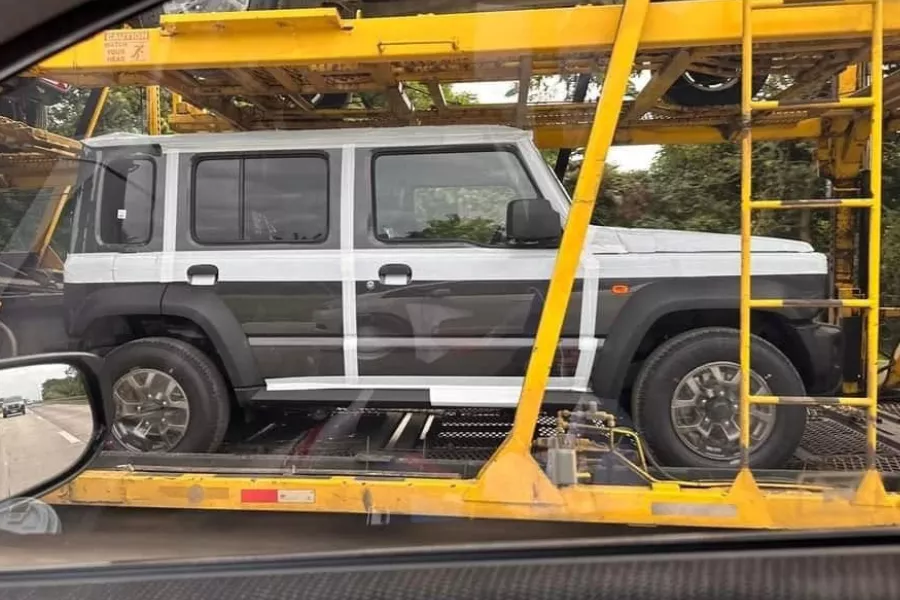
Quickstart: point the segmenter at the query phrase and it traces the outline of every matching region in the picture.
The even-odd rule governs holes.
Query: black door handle
[[[405,276],[411,279],[412,272],[410,267],[405,264],[386,264],[379,268],[379,277],[384,278],[388,276]]]
[[[204,264],[190,266],[187,271],[187,275],[189,278],[195,276],[211,276],[218,277],[218,268],[214,265]]]
[[[389,286],[402,286],[410,283],[412,275],[412,270],[408,265],[402,264],[387,264],[379,268],[379,277],[382,284]]]

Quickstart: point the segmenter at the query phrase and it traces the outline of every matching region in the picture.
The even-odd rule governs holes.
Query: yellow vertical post
[[[751,0],[742,0],[741,128],[741,229],[740,284],[739,345],[740,378],[739,403],[740,447],[741,451],[740,464],[742,469],[749,468],[750,438],[750,372],[751,366],[750,337],[751,257],[751,242],[752,220],[751,206],[752,190],[752,81],[753,63],[752,40],[752,9]]]
[[[867,296],[871,304],[866,316],[867,333],[866,338],[866,395],[870,401],[867,407],[867,468],[871,470],[875,468],[877,440],[878,356],[879,346],[879,329],[881,234],[882,144],[883,98],[883,0],[875,0],[872,6],[873,16],[871,71],[871,92],[873,103],[871,114],[870,149],[870,185],[873,202],[871,209],[869,223],[868,287]]]
[[[608,149],[612,143],[627,86],[632,70],[648,6],[650,0],[626,0],[622,8],[616,36],[575,190],[573,199],[559,249],[520,396],[512,431],[497,454],[507,450],[525,451],[529,450],[570,297],[573,284],[601,182]]]
[[[146,87],[146,107],[147,133],[150,135],[159,135],[161,131],[160,124],[160,87],[155,85]]]
[[[105,86],[101,91],[98,99],[90,118],[83,136],[85,138],[93,136],[94,132],[95,132],[110,92],[110,88]]]
[[[31,251],[37,253],[37,264],[45,267],[45,260],[49,246],[71,193],[72,186],[66,186],[55,200],[51,201],[42,219],[35,236]],[[76,137],[81,138],[91,137],[95,132],[109,94],[109,87],[101,89],[91,110],[90,116],[82,131],[76,131]]]

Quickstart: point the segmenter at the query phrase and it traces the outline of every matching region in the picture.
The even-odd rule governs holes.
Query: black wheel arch
[[[641,346],[654,327],[666,320],[709,311],[711,317],[699,326],[728,325],[727,319],[737,316],[739,308],[738,278],[712,278],[699,282],[693,278],[654,281],[638,289],[622,307],[613,322],[595,359],[592,371],[592,386],[596,395],[604,399],[619,400],[631,373],[632,362],[638,357]],[[817,313],[813,309],[782,309],[775,311],[754,311],[754,331],[761,326],[776,326],[793,321],[808,321]],[[792,296],[785,282],[762,279],[753,283],[756,297],[784,298]],[[786,347],[781,347],[802,374],[809,372],[800,342],[787,334],[785,341]],[[779,327],[781,333],[790,327]]]
[[[260,386],[264,383],[245,333],[232,312],[212,289],[192,287],[185,284],[145,284],[109,285],[80,294],[67,288],[67,329],[69,337],[78,345],[93,325],[103,320],[118,317],[125,319],[133,317],[178,317],[193,323],[206,335],[218,356],[225,371],[225,375],[233,388],[250,388]]]

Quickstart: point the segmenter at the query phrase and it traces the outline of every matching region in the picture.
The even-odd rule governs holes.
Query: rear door
[[[320,151],[235,152],[186,156],[180,158],[181,192],[178,250],[175,256],[174,279],[189,287],[194,296],[213,293],[222,301],[241,327],[264,380],[343,376],[339,229],[340,152]]]

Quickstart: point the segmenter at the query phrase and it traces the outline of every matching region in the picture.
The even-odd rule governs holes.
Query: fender
[[[596,396],[605,399],[618,399],[621,395],[629,367],[641,342],[654,323],[664,316],[678,311],[724,309],[739,310],[739,279],[735,277],[711,278],[685,278],[656,280],[639,287],[622,307],[612,324],[594,363],[592,371],[592,385]],[[820,276],[798,276],[771,278],[754,277],[754,298],[797,298],[824,297],[824,286],[819,286]],[[815,309],[780,309],[775,312],[791,320],[810,319],[819,311]],[[823,288],[818,295],[812,295],[817,287]],[[602,292],[599,310],[603,310]],[[798,287],[805,292],[799,293]]]
[[[64,288],[64,299],[66,318],[66,328],[69,336],[76,339],[82,337],[93,322],[104,317],[138,315],[159,315],[163,294],[167,284],[162,283],[110,284],[89,284],[67,283]]]
[[[186,318],[197,324],[208,336],[222,360],[233,388],[261,386],[264,384],[246,335],[232,312],[212,289],[195,287],[184,284],[169,284],[162,299],[161,308],[162,314]]]
[[[70,338],[78,339],[84,335],[90,325],[98,319],[111,316],[152,315],[183,317],[197,324],[210,339],[223,362],[229,379],[234,388],[261,386],[263,382],[245,334],[233,314],[212,290],[192,287],[181,284],[151,283],[147,284],[120,284],[98,285],[66,284],[65,291],[67,331]]]

